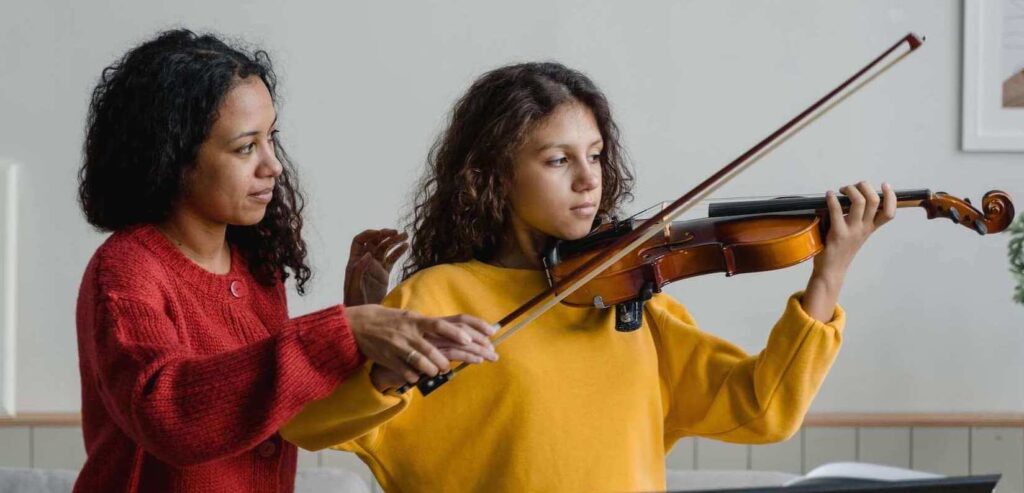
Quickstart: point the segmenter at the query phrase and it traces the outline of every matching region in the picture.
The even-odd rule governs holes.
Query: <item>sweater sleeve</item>
[[[99,300],[91,334],[91,350],[83,354],[85,364],[91,365],[104,406],[121,429],[159,459],[177,466],[197,464],[244,452],[272,435],[307,402],[323,397],[348,375],[357,370],[364,360],[346,320],[344,308],[339,305],[293,319],[286,319],[272,337],[241,347],[212,354],[195,354],[179,341],[176,326],[163,310],[134,298],[106,292]]]
[[[412,392],[399,396],[380,393],[372,384],[368,374],[372,365],[368,363],[327,397],[309,404],[281,429],[283,438],[305,449],[314,451],[329,447],[353,452],[357,447],[366,450],[374,450],[384,427],[385,423],[403,411],[409,403]]]
[[[765,348],[759,354],[749,355],[731,343],[701,331],[685,308],[665,294],[648,306],[652,330],[659,354],[659,368],[665,412],[665,443],[669,446],[681,437],[695,435],[736,443],[768,443],[786,439],[798,430],[805,414],[838,353],[845,319],[844,311],[838,305],[831,321],[823,324],[806,314],[800,304],[801,292],[790,297],[783,314],[774,325]]]
[[[400,396],[382,393],[374,387],[369,376],[373,363],[367,363],[360,372],[339,386],[327,397],[308,405],[282,428],[281,433],[283,438],[307,450],[319,450],[327,447],[349,451],[363,450],[370,451],[375,449],[390,420],[402,413],[410,404],[416,391],[412,390]],[[419,283],[419,277],[415,276],[392,290],[382,302],[383,306],[414,311],[430,316],[437,316],[430,308],[437,310],[438,305],[430,295],[437,290],[435,286],[425,286]]]

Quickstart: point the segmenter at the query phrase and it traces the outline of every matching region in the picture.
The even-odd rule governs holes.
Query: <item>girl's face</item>
[[[600,203],[602,192],[602,175],[601,156],[603,140],[592,111],[584,105],[577,102],[568,102],[561,105],[533,129],[517,152],[514,165],[513,185],[510,195],[512,227],[519,232],[535,236],[542,235],[567,240],[578,239],[589,233]]]
[[[262,219],[273,196],[275,180],[282,172],[282,166],[275,154],[276,114],[268,89],[257,76],[238,81],[225,97],[207,140],[200,146],[196,166],[189,174],[183,199],[178,205],[188,213],[211,223],[245,226],[256,224]]]

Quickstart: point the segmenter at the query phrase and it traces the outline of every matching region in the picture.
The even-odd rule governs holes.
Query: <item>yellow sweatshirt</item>
[[[752,356],[728,342],[700,330],[684,307],[664,293],[647,302],[644,327],[630,333],[614,330],[614,311],[558,305],[499,346],[500,361],[471,366],[426,398],[414,390],[401,397],[381,394],[370,383],[367,367],[344,382],[327,398],[310,404],[281,431],[285,438],[310,451],[328,447],[355,452],[369,467],[387,492],[438,491],[535,492],[664,490],[666,454],[680,437],[699,436],[740,443],[761,443],[782,440],[794,434],[839,350],[844,314],[839,307],[828,325],[814,320],[801,309],[798,293],[790,298],[762,353]],[[500,268],[473,261],[432,267],[413,276],[390,293],[384,304],[435,316],[467,313],[495,322],[547,286],[541,271]]]

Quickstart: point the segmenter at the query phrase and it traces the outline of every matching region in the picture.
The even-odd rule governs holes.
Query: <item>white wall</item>
[[[634,210],[674,197],[739,153],[910,30],[928,36],[925,47],[722,190],[720,196],[813,193],[861,179],[890,181],[899,188],[927,187],[977,199],[988,189],[1001,188],[1024,201],[1024,155],[960,153],[961,3],[955,0],[648,1],[642,2],[543,1],[287,2],[256,0],[233,6],[202,1],[4,2],[0,24],[0,157],[22,163],[17,387],[19,412],[72,411],[80,406],[73,310],[81,272],[102,237],[88,228],[74,200],[87,98],[102,68],[159,29],[179,25],[241,37],[269,49],[283,78],[282,130],[311,200],[308,231],[316,277],[311,296],[293,299],[293,314],[338,301],[349,238],[361,229],[396,224],[429,145],[454,99],[484,70],[513,61],[556,59],[589,73],[610,96],[638,173]],[[816,411],[1024,411],[1024,306],[1012,305],[1005,236],[980,237],[947,221],[924,221],[922,211],[907,210],[868,244],[854,265],[841,300],[849,312],[845,347],[814,407]],[[789,293],[801,287],[810,269],[806,267],[729,279],[711,276],[671,286],[704,326],[756,352]]]

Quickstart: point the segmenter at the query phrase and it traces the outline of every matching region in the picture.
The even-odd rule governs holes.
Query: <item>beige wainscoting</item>
[[[820,464],[836,461],[864,461],[953,475],[1000,473],[1004,476],[997,493],[1024,493],[1024,414],[810,414],[800,431],[787,441],[768,445],[738,445],[703,439],[688,438],[678,442],[667,458],[668,468],[685,470],[704,469],[752,469],[804,473]],[[80,419],[76,414],[29,414],[11,418],[0,418],[0,467],[24,467],[78,469],[85,458],[79,427]],[[304,452],[299,457],[299,467],[339,467],[355,471],[373,484],[369,471],[354,455],[338,451]]]

